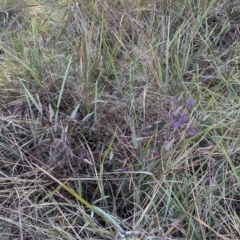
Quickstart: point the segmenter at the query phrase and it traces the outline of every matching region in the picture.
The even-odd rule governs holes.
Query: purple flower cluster
[[[187,133],[188,136],[191,137],[195,136],[196,132],[192,125],[189,121],[189,115],[193,106],[194,108],[195,101],[193,98],[189,98],[185,103],[184,100],[180,101],[177,99],[171,99],[166,102],[169,107],[165,109],[159,114],[157,123],[161,123],[161,129],[164,134],[163,140],[165,140],[164,145],[164,149],[168,152],[174,143],[176,138],[183,132]],[[152,149],[147,149],[147,154],[145,151],[141,151],[141,149],[132,149],[131,152],[132,156],[136,159],[141,163],[144,163],[156,159],[160,156],[160,151],[156,146]],[[144,129],[143,134],[144,138],[148,139],[147,137],[152,134],[148,127],[148,129]],[[125,168],[123,168],[121,172],[126,172]],[[162,121],[159,120],[159,115],[160,117]],[[172,137],[169,140],[168,137]],[[182,111],[178,110],[182,109]]]
[[[185,112],[180,113],[180,115],[173,117],[172,121],[171,119],[171,124],[174,130],[175,129],[179,129],[183,126],[182,125],[188,122],[188,118],[187,111]],[[194,106],[195,102],[196,101],[192,98],[189,98],[186,107],[188,110]],[[193,127],[191,127],[188,131],[188,135],[191,137],[195,135],[196,133]]]

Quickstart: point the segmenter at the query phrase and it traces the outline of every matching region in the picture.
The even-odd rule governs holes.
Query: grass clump
[[[0,58],[0,111],[0,160],[1,200],[0,233],[1,239],[219,239],[236,239],[240,238],[239,167],[239,56],[239,22],[235,15],[239,6],[231,1],[172,1],[168,0],[158,1],[99,1],[32,1],[24,0],[21,5],[7,0],[1,5]]]

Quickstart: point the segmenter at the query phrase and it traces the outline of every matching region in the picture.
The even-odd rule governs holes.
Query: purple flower
[[[140,157],[139,160],[141,163],[146,162],[148,160],[144,157]]]
[[[148,136],[149,136],[149,131],[148,130],[144,130],[143,133],[143,135]]]
[[[82,153],[81,151],[80,156],[82,159],[86,158],[86,155],[83,151]]]
[[[137,149],[133,149],[132,154],[135,156],[139,155],[138,154],[138,150]]]
[[[76,114],[75,115],[73,119],[75,120],[79,119],[79,114],[78,113]]]
[[[167,140],[163,143],[166,145],[171,141]]]
[[[196,133],[197,132],[193,129],[190,129],[189,132],[189,136],[191,137],[195,135]]]
[[[172,125],[174,129],[176,129],[180,127],[180,123],[178,122],[173,122]]]
[[[180,113],[179,122],[181,123],[185,123],[187,120],[187,114],[186,113],[182,113],[181,115]]]
[[[151,151],[153,152],[152,153],[153,157],[155,157],[159,156],[159,151],[155,149]]]
[[[191,97],[188,101],[188,103],[187,107],[189,108],[193,107],[194,103],[195,105],[195,100],[192,98]]]

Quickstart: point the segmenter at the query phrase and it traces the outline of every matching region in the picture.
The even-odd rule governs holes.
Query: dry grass
[[[24,0],[16,6],[14,1],[4,0],[0,6],[0,114],[0,239],[7,239],[166,239],[240,239],[240,233],[239,114],[239,64],[240,22],[237,16],[239,4],[233,1],[190,1],[186,0],[116,1],[46,1]]]

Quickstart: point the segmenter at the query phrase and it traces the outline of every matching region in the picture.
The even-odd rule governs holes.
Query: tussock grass
[[[21,1],[16,5],[15,1],[5,0],[0,5],[0,71],[0,183],[0,239],[197,239],[240,239],[239,117],[239,34],[238,1],[190,1],[186,0],[172,1],[168,0],[154,1],[75,1]]]

